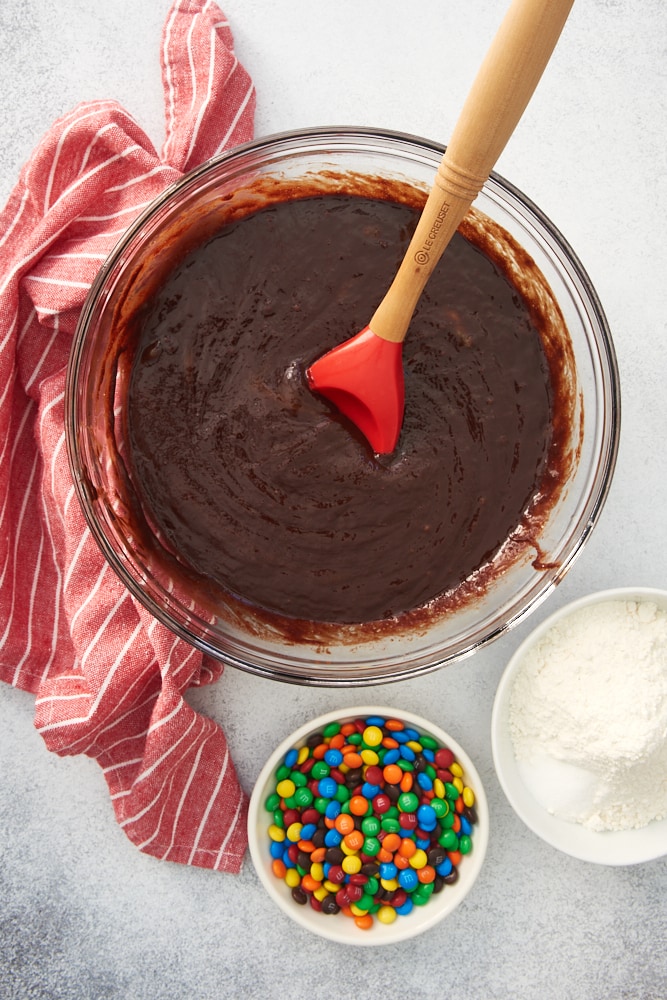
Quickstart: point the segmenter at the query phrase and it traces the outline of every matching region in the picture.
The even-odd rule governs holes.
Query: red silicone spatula
[[[388,291],[365,329],[316,360],[306,371],[310,387],[327,398],[362,431],[376,454],[389,454],[395,449],[402,426],[404,405],[402,346],[415,306],[429,278],[465,214],[483,186],[524,111],[550,57],[574,0],[513,0],[476,77],[437,172],[436,177],[406,254]]]

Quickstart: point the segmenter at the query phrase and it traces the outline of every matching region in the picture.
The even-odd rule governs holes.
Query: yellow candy
[[[310,875],[315,881],[322,882],[324,877],[324,869],[322,863],[313,863],[310,868]]]
[[[435,797],[441,799],[445,799],[446,791],[444,782],[439,778],[435,778],[433,782],[433,790]]]
[[[304,746],[299,749],[298,754],[297,761],[297,765],[301,765],[309,756],[310,751],[308,746]]]
[[[377,753],[373,750],[369,749],[362,749],[360,755],[365,765],[375,765],[379,763],[379,757]]]
[[[367,726],[362,735],[363,742],[369,747],[379,746],[382,742],[383,738],[383,731],[377,726]]]
[[[387,906],[382,906],[378,909],[376,914],[377,918],[381,923],[390,924],[396,920],[397,916],[396,910],[391,906],[385,905]]]
[[[340,889],[340,885],[332,882],[328,880],[324,880],[323,887],[326,888],[329,893],[336,893]]]
[[[380,882],[383,888],[391,892],[396,891],[399,887],[399,883],[397,879],[393,878],[391,879],[381,879]]]
[[[428,859],[426,853],[422,848],[418,848],[415,852],[409,859],[409,865],[416,870],[420,869],[426,866]]]
[[[268,834],[271,840],[278,842],[283,842],[285,839],[285,830],[275,824],[271,824],[268,829]]]
[[[470,787],[466,786],[463,789],[462,794],[464,805],[469,808],[473,806],[475,802],[475,797],[474,793]]]
[[[414,740],[409,740],[406,745],[416,753],[420,753],[423,749],[422,744]]]
[[[458,777],[462,777],[464,772],[461,766],[458,762],[454,761],[450,766],[449,770],[450,770],[451,774]]]
[[[300,884],[301,878],[296,868],[289,868],[286,872],[284,878],[285,883],[291,888],[295,888]]]
[[[323,886],[315,890],[313,894],[320,902],[330,894],[328,890]]]
[[[289,825],[286,832],[287,839],[294,843],[298,842],[301,838],[301,832],[303,828],[303,824],[299,822],[295,822]]]
[[[358,903],[350,903],[350,909],[351,913],[355,916],[361,916],[366,914],[367,910],[359,906]]]
[[[345,857],[341,862],[341,866],[347,874],[357,874],[360,870],[362,866],[362,862],[358,855],[354,854]]]
[[[283,798],[289,798],[294,794],[296,787],[293,781],[289,778],[285,778],[276,785],[276,792]]]
[[[452,783],[457,789],[461,794],[464,787],[463,782],[461,778],[457,776],[453,777]]]

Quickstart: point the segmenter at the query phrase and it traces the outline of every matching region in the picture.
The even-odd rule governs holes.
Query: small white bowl
[[[502,788],[511,806],[527,827],[548,844],[575,858],[604,865],[621,866],[645,862],[667,855],[667,818],[654,821],[640,829],[597,832],[575,822],[570,822],[550,813],[530,792],[522,779],[515,755],[509,725],[510,700],[517,675],[526,655],[556,623],[585,607],[610,601],[652,602],[667,611],[667,591],[648,588],[618,588],[595,593],[570,603],[543,621],[520,645],[506,667],[497,689],[492,714],[492,749],[495,768]]]
[[[285,739],[271,755],[259,775],[251,797],[248,821],[249,847],[254,866],[265,889],[281,910],[302,927],[329,940],[348,945],[369,946],[393,944],[413,937],[429,929],[454,911],[471,889],[481,869],[487,849],[489,826],[488,804],[479,775],[472,762],[460,745],[443,730],[417,715],[394,708],[371,706],[332,711],[306,723]],[[353,920],[341,913],[330,915],[315,911],[308,904],[299,905],[292,899],[290,887],[273,873],[268,830],[272,818],[265,808],[266,799],[275,787],[275,773],[289,749],[303,746],[310,735],[333,721],[345,722],[373,716],[398,719],[451,749],[464,771],[464,781],[474,792],[477,821],[472,829],[472,851],[463,857],[458,867],[459,880],[436,894],[424,905],[414,907],[410,914],[398,916],[392,924],[383,924],[376,919],[369,930],[359,929]]]

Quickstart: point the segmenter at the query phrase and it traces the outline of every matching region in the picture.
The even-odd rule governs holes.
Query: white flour
[[[598,831],[638,828],[667,815],[667,613],[650,602],[609,602],[580,610],[566,620],[556,623],[527,656],[516,677],[510,701],[509,725],[515,752],[523,780],[534,795],[551,813]]]

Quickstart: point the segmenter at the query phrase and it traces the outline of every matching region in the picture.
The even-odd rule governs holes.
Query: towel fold
[[[36,694],[35,724],[49,749],[62,755],[83,753],[96,759],[104,771],[117,821],[138,849],[162,859],[231,872],[239,871],[245,851],[247,799],[241,788],[221,728],[192,709],[182,697],[188,687],[217,680],[223,668],[163,627],[131,596],[107,564],[88,529],[77,500],[67,460],[64,429],[64,387],[70,346],[85,295],[104,259],[139,212],[169,184],[210,157],[252,137],[256,99],[252,81],[234,54],[232,33],[222,11],[211,2],[176,0],[169,10],[162,36],[161,59],[166,111],[166,138],[160,154],[129,114],[113,100],[81,104],[51,127],[25,167],[0,219],[0,680]]]

